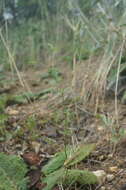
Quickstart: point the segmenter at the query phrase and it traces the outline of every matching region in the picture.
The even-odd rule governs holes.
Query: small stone
[[[113,158],[113,154],[109,154],[108,157],[109,158]]]
[[[110,167],[109,170],[112,172],[117,172],[118,171],[118,167],[116,166],[112,166],[114,167]]]
[[[15,148],[19,149],[23,147],[22,146],[21,144],[17,144],[16,143]]]
[[[106,177],[107,181],[110,181],[114,179],[114,175],[112,174],[108,174]]]
[[[100,161],[104,160],[105,158],[104,154],[103,156],[102,154],[99,158]]]
[[[103,131],[104,130],[103,126],[99,126],[98,129],[99,131]]]
[[[106,177],[106,174],[104,170],[96,170],[98,171],[93,171],[94,175],[96,175],[96,177],[97,177],[99,182],[101,183],[105,181]]]
[[[103,186],[99,189],[102,190],[106,190],[106,187]]]
[[[37,155],[39,153],[41,144],[35,141],[34,141],[31,143],[34,150]]]
[[[13,108],[8,108],[7,110],[6,108],[6,113],[9,115],[18,115],[19,113],[19,111],[17,110],[11,109]]]

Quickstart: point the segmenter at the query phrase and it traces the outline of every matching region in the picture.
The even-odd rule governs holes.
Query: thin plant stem
[[[117,100],[118,90],[118,85],[120,70],[120,68],[122,56],[125,43],[125,39],[124,37],[122,44],[121,49],[120,47],[120,52],[118,64],[117,73],[116,81],[115,92],[115,113],[117,125],[119,127],[118,112],[118,100],[117,102],[118,98]]]

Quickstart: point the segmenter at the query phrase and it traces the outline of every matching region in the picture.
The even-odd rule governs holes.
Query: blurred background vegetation
[[[121,45],[125,35],[126,17],[126,1],[124,0],[79,0],[8,0],[1,0],[0,4],[0,63],[1,69],[10,69],[10,62],[16,61],[15,62],[18,69],[25,69],[31,66],[39,67],[42,64],[49,62],[53,65],[57,62],[66,62],[72,64],[73,56],[76,55],[77,60],[83,60],[89,58],[89,56],[96,55],[101,52],[111,59],[117,48]]]

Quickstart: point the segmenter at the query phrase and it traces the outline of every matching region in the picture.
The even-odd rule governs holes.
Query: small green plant
[[[28,180],[25,176],[27,172],[27,168],[25,164],[21,158],[17,156],[11,155],[7,155],[3,153],[0,153],[0,189],[3,190],[27,190],[27,186]]]
[[[79,162],[83,160],[88,157],[90,153],[94,150],[95,146],[95,144],[88,144],[86,145],[82,145],[74,149],[71,147],[66,147],[64,151],[60,152],[57,153],[49,162],[49,163],[42,168],[42,172],[45,176],[46,177],[42,178],[42,183],[44,183],[47,185],[42,189],[47,190],[52,190],[53,187],[58,184],[61,183],[65,186],[71,185],[77,182],[81,185],[89,184],[94,184],[98,183],[98,179],[97,178],[92,172],[86,170],[72,169],[68,169],[70,168]],[[29,178],[25,177],[27,172],[27,167],[23,160],[19,157],[14,155],[7,155],[3,153],[0,153],[0,189],[7,190],[27,190],[28,188],[28,179]]]
[[[43,74],[42,75],[40,80],[47,79],[48,81],[49,82],[53,84],[54,83],[58,82],[62,79],[62,75],[58,68],[56,67],[53,67],[49,68],[48,72]]]
[[[7,100],[6,101],[7,105],[21,104],[25,104],[41,98],[45,95],[49,93],[54,92],[54,89],[53,88],[49,88],[35,93],[30,92],[26,92],[22,94],[17,95],[13,95],[7,96]]]
[[[26,126],[29,130],[33,130],[36,126],[36,118],[33,116],[31,116],[27,118],[26,122]]]
[[[116,88],[116,84],[118,86],[117,91],[117,96],[120,97],[120,96],[123,97],[124,92],[125,94],[126,88],[125,84],[126,80],[126,63],[121,62],[123,63],[120,64],[120,68],[118,72],[118,67],[116,64],[115,67],[111,68],[110,72],[109,72],[107,80],[108,80],[107,89],[109,91],[113,91],[115,93]],[[117,79],[118,76],[118,81]],[[123,99],[124,101],[124,98]]]
[[[45,175],[46,177],[43,179],[42,180],[43,183],[46,183],[46,187],[44,187],[44,190],[51,190],[54,186],[60,184],[67,185],[72,185],[76,183],[77,182],[82,185],[89,184],[94,184],[98,183],[98,179],[97,178],[92,172],[86,170],[72,169],[68,169],[75,165],[79,162],[83,160],[88,157],[90,153],[94,150],[95,146],[95,144],[86,144],[88,145],[83,145],[78,147],[74,149],[71,147],[66,147],[64,151],[58,153],[50,160],[48,164],[43,167],[42,171]]]
[[[7,96],[5,95],[1,95],[0,98],[0,113],[4,113],[4,110],[6,106],[7,100]]]
[[[30,141],[34,141],[42,137],[41,135],[40,128],[38,126],[38,120],[36,116],[34,115],[30,116],[26,119],[26,120],[23,127],[19,128],[20,129],[16,131],[18,132],[14,134],[17,135],[21,136],[25,133],[24,132],[28,134],[28,138]],[[53,142],[54,144],[55,140],[52,138],[48,137],[48,134],[46,135],[47,134],[43,135],[43,141],[47,143],[47,144],[51,144],[51,146]],[[50,118],[47,118],[47,121],[46,119],[41,121],[42,126],[44,126],[44,127],[48,125],[50,125]]]
[[[49,69],[48,72],[50,77],[58,82],[61,78],[61,73],[58,68],[54,67],[53,67]]]
[[[39,136],[39,134],[37,130],[37,121],[35,116],[31,116],[27,118],[25,125],[25,129],[23,130],[25,130],[29,133],[29,137],[27,137],[31,140],[36,140]]]
[[[119,128],[116,123],[116,121],[113,117],[107,116],[104,114],[98,114],[97,117],[100,118],[104,125],[105,129],[109,132],[110,136],[110,140],[114,143],[116,144],[116,143],[126,135],[126,130],[122,128]]]
[[[68,102],[64,102],[64,104],[65,106],[61,109],[59,110],[55,110],[57,111],[53,112],[51,120],[52,120],[53,125],[57,125],[55,126],[59,127],[59,125],[62,126],[62,130],[59,131],[64,135],[69,136],[73,135],[72,134],[71,127],[72,124],[76,119],[74,111],[65,105],[65,103],[68,104],[66,103]],[[71,99],[70,101],[69,99],[69,105],[70,103]]]
[[[7,120],[7,115],[3,114],[0,114],[0,132],[1,138],[0,136],[0,141],[4,140],[7,134],[6,124],[5,124]]]

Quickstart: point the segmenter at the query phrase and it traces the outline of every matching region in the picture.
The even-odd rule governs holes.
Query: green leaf
[[[20,95],[17,95],[9,96],[7,100],[7,105],[20,104],[25,104],[29,102],[30,101],[36,100],[40,98],[46,94],[53,92],[54,90],[53,88],[49,88],[44,90],[43,90],[36,93],[26,92]]]
[[[81,185],[94,184],[98,183],[98,180],[96,176],[91,172],[87,170],[76,170],[78,169],[69,170],[62,168],[50,174],[41,181],[46,184],[46,187],[42,190],[51,190],[55,185],[59,184],[63,183],[62,184],[66,186],[71,185],[77,182]]]
[[[49,69],[48,73],[50,78],[51,78],[57,81],[58,82],[61,78],[61,74],[59,70],[57,69],[59,68],[53,67]]]
[[[4,110],[6,105],[7,100],[7,96],[5,95],[1,95],[0,98],[0,111],[1,113],[5,111]]]
[[[0,153],[0,189],[3,190],[27,190],[27,179],[25,177],[27,170],[26,166],[22,159],[20,157],[14,156],[10,156],[3,154],[5,153]]]
[[[8,118],[6,114],[0,114],[0,126],[5,125],[5,121],[6,122]]]
[[[102,119],[100,120],[104,123],[105,127],[107,127],[113,124],[113,120],[109,117],[104,114],[97,114],[96,117],[100,119]]]
[[[50,190],[57,184],[62,182],[63,177],[65,173],[65,169],[63,168],[60,169],[50,174],[45,178],[41,181],[46,184],[46,187],[42,190]]]
[[[9,96],[7,101],[7,105],[21,104],[26,104],[28,102],[26,97],[23,95],[15,95],[13,96]]]
[[[91,172],[87,170],[83,170],[74,169],[70,170],[67,170],[66,174],[65,172],[64,180],[63,184],[66,185],[71,185],[75,183],[76,182],[77,182],[81,185],[91,184],[95,184],[98,183],[98,180],[96,176]]]
[[[70,152],[70,148],[67,147],[65,151],[61,152],[55,154],[54,158],[51,159],[48,164],[43,167],[42,172],[46,175],[47,175],[53,172],[63,166],[64,162],[67,158],[70,153],[68,152]]]
[[[68,167],[74,165],[79,162],[83,160],[88,156],[89,156],[90,153],[94,150],[95,146],[95,144],[85,144],[87,145],[82,145],[77,148],[73,153],[74,154],[70,154],[72,155],[68,157],[64,164],[65,167]]]
[[[68,167],[73,165],[83,160],[92,152],[95,147],[95,144],[85,144],[87,145],[82,145],[77,148],[74,149],[73,147],[65,147],[67,148],[63,151],[56,154],[55,154],[54,158],[51,159],[48,164],[43,167],[42,172],[46,175],[47,175],[62,167],[63,166],[67,167],[68,169]]]
[[[49,77],[49,73],[43,73],[42,75],[41,73],[40,80],[48,79]]]

